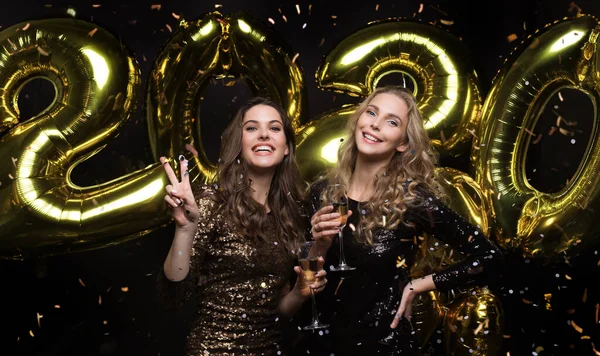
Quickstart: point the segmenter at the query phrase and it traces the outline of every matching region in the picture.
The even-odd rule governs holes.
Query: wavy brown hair
[[[347,129],[347,134],[338,152],[338,164],[325,176],[330,185],[323,191],[322,198],[324,205],[331,204],[327,200],[327,196],[342,196],[348,190],[354,171],[358,154],[355,136],[358,120],[372,100],[378,95],[383,93],[392,94],[405,101],[408,107],[408,118],[405,141],[408,142],[408,149],[403,152],[396,151],[389,163],[376,173],[375,180],[375,192],[370,198],[368,204],[369,213],[361,219],[360,225],[356,229],[356,237],[359,242],[371,245],[373,241],[372,231],[376,228],[393,229],[403,222],[404,214],[408,208],[420,205],[422,201],[416,191],[417,187],[428,189],[439,194],[440,190],[434,179],[434,170],[438,159],[432,147],[423,123],[423,118],[416,104],[416,100],[412,93],[406,88],[394,86],[379,87],[361,103],[348,122]],[[407,195],[402,184],[408,184]]]
[[[295,156],[295,134],[290,120],[280,105],[269,99],[261,97],[255,97],[240,108],[222,135],[220,157],[215,178],[218,180],[220,196],[224,203],[222,207],[226,221],[232,222],[245,236],[266,239],[274,239],[288,247],[290,251],[296,250],[303,237],[301,224],[303,220],[300,214],[300,203],[302,196],[298,183],[301,179]],[[265,206],[255,201],[251,195],[252,183],[249,177],[249,166],[241,156],[242,129],[244,117],[251,108],[258,105],[265,105],[274,108],[282,119],[283,127],[289,152],[276,168],[268,194],[267,201],[276,222],[276,231],[274,237],[266,236],[265,225],[267,214]]]

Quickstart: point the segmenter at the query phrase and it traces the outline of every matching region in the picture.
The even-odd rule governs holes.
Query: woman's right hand
[[[196,229],[199,216],[199,210],[192,191],[189,179],[188,162],[183,155],[179,155],[180,165],[181,181],[179,181],[174,171],[165,157],[160,157],[160,162],[162,163],[169,180],[171,184],[165,187],[166,194],[164,198],[167,206],[171,208],[171,214],[176,223],[176,226],[181,229]]]
[[[334,209],[332,205],[328,205],[318,210],[311,218],[311,232],[314,240],[316,241],[324,247],[328,249],[331,245],[333,238],[338,235],[340,222],[340,214],[336,212],[333,212]],[[352,216],[352,211],[348,211],[348,217]]]

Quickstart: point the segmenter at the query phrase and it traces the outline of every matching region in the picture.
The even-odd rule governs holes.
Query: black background
[[[26,261],[0,261],[1,300],[0,307],[0,354],[81,355],[178,355],[182,353],[184,340],[193,310],[193,304],[178,312],[166,312],[156,301],[155,278],[172,239],[173,227],[169,225],[131,242],[99,250]],[[573,14],[576,9],[569,0],[443,1],[365,1],[354,4],[338,0],[306,2],[266,1],[219,1],[221,13],[245,11],[266,22],[269,17],[275,21],[274,28],[299,56],[307,87],[309,120],[324,112],[359,99],[317,89],[314,76],[324,56],[341,40],[374,20],[396,17],[418,18],[437,23],[464,41],[473,54],[485,99],[493,78],[513,49],[521,40],[546,24]],[[600,332],[595,315],[599,301],[599,258],[595,249],[591,248],[579,256],[547,265],[520,257],[519,251],[507,251],[507,265],[495,290],[502,298],[506,319],[501,355],[555,354],[594,355],[593,344],[600,346]],[[77,18],[94,22],[115,34],[136,57],[142,71],[143,88],[157,56],[171,35],[165,24],[175,29],[178,22],[172,12],[192,21],[215,9],[215,3],[204,1],[132,1],[112,2],[4,1],[0,17],[1,29],[40,18],[65,17],[69,6],[75,10]],[[561,105],[561,114],[568,120],[578,119],[580,125],[576,133],[577,144],[569,144],[570,137],[559,136],[543,140],[528,153],[527,169],[532,185],[543,191],[559,191],[575,170],[584,151],[593,118],[592,108],[581,95],[563,93],[567,100]],[[80,185],[96,184],[142,168],[156,161],[149,151],[142,92],[136,114],[102,152],[78,168],[72,178]],[[204,146],[213,162],[218,154],[219,134],[241,102],[252,95],[243,84],[226,87],[217,82],[204,90],[201,108]],[[34,115],[48,104],[49,87],[41,81],[27,86],[20,100],[23,119]],[[574,3],[585,13],[600,16],[600,2],[595,0]],[[466,155],[441,164],[469,171]],[[552,114],[545,120],[541,118],[535,131],[547,132],[556,116]],[[552,293],[549,311],[543,294]],[[506,39],[513,33],[519,38],[511,43]],[[151,4],[162,4],[161,10],[151,10]],[[452,21],[452,25],[443,25],[440,20]],[[572,322],[584,329],[580,334]],[[585,236],[590,240],[598,240],[598,236]],[[392,76],[381,83],[394,82]],[[417,13],[422,2],[424,11]],[[302,12],[297,14],[296,3]]]

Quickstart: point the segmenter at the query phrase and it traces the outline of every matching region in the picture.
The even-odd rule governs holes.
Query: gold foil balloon
[[[407,86],[406,81],[411,82],[421,111],[426,119],[426,127],[434,145],[441,154],[461,155],[471,140],[471,131],[477,128],[480,107],[482,102],[478,85],[478,81],[468,49],[460,40],[447,32],[433,25],[407,19],[389,19],[371,23],[366,27],[345,38],[327,55],[317,73],[317,81],[320,88],[348,94],[354,96],[366,96],[374,90],[381,78],[390,73],[402,73],[406,82],[396,84]]]
[[[200,93],[211,78],[242,78],[255,95],[268,96],[280,103],[291,119],[295,127],[299,127],[306,105],[305,90],[301,69],[295,61],[294,54],[271,29],[251,16],[241,13],[224,16],[217,12],[212,12],[198,20],[188,22],[182,21],[179,29],[172,37],[156,61],[150,77],[147,100],[147,110],[149,134],[154,157],[164,155],[175,157],[186,151],[185,144],[195,146],[197,153],[191,165],[192,180],[206,181],[213,177],[216,169],[204,152],[200,138]]]
[[[308,182],[312,182],[328,169],[337,163],[337,153],[340,145],[346,134],[345,127],[350,116],[356,109],[356,105],[344,105],[339,109],[329,112],[323,114],[309,123],[298,129],[296,136],[298,165],[303,178]]]
[[[115,37],[97,25],[74,19],[49,19],[17,24],[0,32],[0,130],[4,132],[0,142],[0,258],[22,258],[29,255],[47,255],[107,246],[141,234],[167,220],[159,213],[163,208],[162,191],[167,179],[159,165],[135,172],[106,183],[82,188],[71,181],[71,173],[77,164],[91,157],[105,146],[109,138],[114,137],[119,127],[134,111],[140,81],[138,65]],[[53,83],[56,94],[53,103],[37,116],[28,119],[21,117],[17,105],[17,98],[22,87],[32,79],[41,77]]]
[[[525,255],[551,258],[565,251],[575,252],[574,245],[582,247],[593,241],[600,231],[597,221],[600,208],[600,128],[597,111],[592,119],[594,123],[589,144],[579,167],[567,186],[561,192],[549,194],[538,191],[528,183],[525,168],[526,153],[532,137],[526,132],[533,129],[548,100],[561,89],[568,88],[579,90],[586,93],[596,108],[600,102],[600,78],[598,70],[600,64],[597,47],[600,30],[598,21],[593,16],[584,15],[573,18],[566,18],[545,26],[527,39],[517,48],[494,79],[491,90],[485,102],[478,137],[473,143],[472,160],[475,173],[487,199],[492,203],[496,224],[494,232],[501,246],[522,248]]]
[[[498,355],[501,347],[502,339],[503,318],[504,313],[499,299],[486,288],[475,289],[466,297],[462,298],[448,309],[445,322],[446,326],[445,337],[446,354],[454,356],[487,355]]]
[[[421,293],[414,299],[412,307],[412,316],[411,320],[413,327],[420,342],[421,347],[424,347],[429,341],[434,330],[439,327],[443,319],[445,311],[440,304],[438,300],[438,293],[434,291],[431,291],[427,293]]]

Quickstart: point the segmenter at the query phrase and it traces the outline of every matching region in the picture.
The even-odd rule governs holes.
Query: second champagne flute
[[[299,263],[302,270],[304,280],[308,284],[315,282],[317,273],[322,270],[324,261],[320,259],[321,255],[315,242],[316,241],[308,241],[303,244],[300,249],[298,255]],[[326,328],[330,325],[321,323],[318,317],[316,302],[313,289],[311,287],[312,311],[312,319],[311,323],[303,328],[305,330],[312,330]]]
[[[343,230],[346,225],[348,217],[348,200],[345,195],[336,200],[332,200],[332,204],[334,208],[334,212],[336,212],[340,214],[338,230],[339,255],[339,262],[337,266],[332,266],[331,269],[333,271],[346,271],[355,270],[356,268],[351,266],[346,263],[345,258],[343,243]]]

